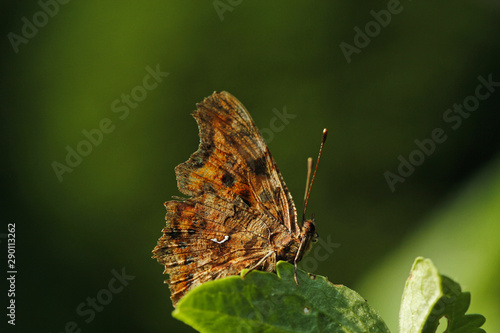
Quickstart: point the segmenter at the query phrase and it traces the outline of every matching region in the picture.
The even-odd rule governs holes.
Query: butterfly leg
[[[294,262],[294,279],[296,283],[297,287],[299,284],[299,283],[297,275],[297,263],[295,259]]]
[[[242,275],[242,278],[245,278],[246,275],[257,268],[258,267],[268,258],[273,254],[276,252],[272,251],[267,254],[261,259],[253,266],[247,271]]]
[[[299,283],[297,275],[298,263],[302,258],[306,249],[306,245],[305,245],[308,240],[307,237],[302,237],[298,250],[294,259],[294,279],[298,287]]]

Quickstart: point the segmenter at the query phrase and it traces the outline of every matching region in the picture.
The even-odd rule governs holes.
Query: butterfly
[[[166,227],[162,230],[163,234],[153,251],[153,258],[166,267],[163,274],[169,274],[169,280],[165,281],[170,287],[173,306],[190,290],[207,281],[239,274],[244,269],[274,272],[278,261],[283,260],[294,264],[296,268],[299,261],[317,238],[315,219],[304,219],[307,198],[305,202],[302,227],[297,222],[297,211],[292,197],[264,140],[245,107],[233,96],[226,91],[214,93],[197,104],[197,110],[192,114],[198,124],[200,140],[199,148],[188,160],[175,168],[178,188],[187,197],[166,202]],[[308,199],[309,178],[312,163],[311,158],[305,195]],[[322,149],[326,136],[326,128],[323,133]],[[295,280],[298,285],[296,273]]]

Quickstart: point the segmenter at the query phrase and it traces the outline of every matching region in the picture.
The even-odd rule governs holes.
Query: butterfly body
[[[256,269],[273,272],[279,259],[296,264],[317,237],[314,220],[306,220],[300,228],[298,224],[295,205],[272,156],[260,133],[245,108],[237,99],[227,92],[215,92],[198,105],[193,115],[200,129],[200,144],[198,150],[192,154],[189,160],[175,167],[178,189],[190,198],[166,202],[166,225],[155,249],[153,257],[166,267],[164,273],[170,275],[169,283],[174,306],[190,290],[206,281],[238,274],[244,269]]]

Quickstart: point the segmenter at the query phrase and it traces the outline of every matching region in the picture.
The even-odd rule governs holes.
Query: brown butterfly
[[[298,225],[295,205],[275,162],[262,136],[244,106],[232,95],[224,91],[214,93],[199,104],[193,114],[199,126],[200,145],[197,151],[185,162],[175,168],[179,191],[191,197],[166,202],[166,227],[153,252],[158,262],[165,266],[164,274],[169,274],[170,279],[166,281],[171,288],[173,306],[190,290],[207,281],[238,274],[244,269],[275,272],[277,260],[285,260],[296,265],[317,238],[314,216],[310,221],[304,218],[310,189],[309,180],[312,163],[310,158],[302,227]],[[322,149],[326,136],[326,128],[323,133]]]

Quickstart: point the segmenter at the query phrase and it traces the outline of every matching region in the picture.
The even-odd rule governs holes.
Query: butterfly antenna
[[[309,186],[310,182],[310,178],[311,174],[313,161],[311,157],[310,156],[307,160],[307,176],[305,190],[304,198],[304,202],[303,217],[302,221],[305,221],[305,209],[308,191]]]
[[[312,170],[312,167],[313,161],[311,157],[310,156],[307,160],[307,176],[305,189],[304,202],[306,201],[310,179],[311,174]]]
[[[322,152],[324,144],[326,140],[327,136],[327,130],[326,127],[323,131],[323,135],[317,161],[316,162],[315,168],[311,182],[309,185],[309,180],[312,167],[312,158],[308,158],[308,172],[306,184],[306,192],[304,200],[303,219],[304,222],[305,220],[305,215],[309,198],[311,190],[315,177],[318,167]]]

